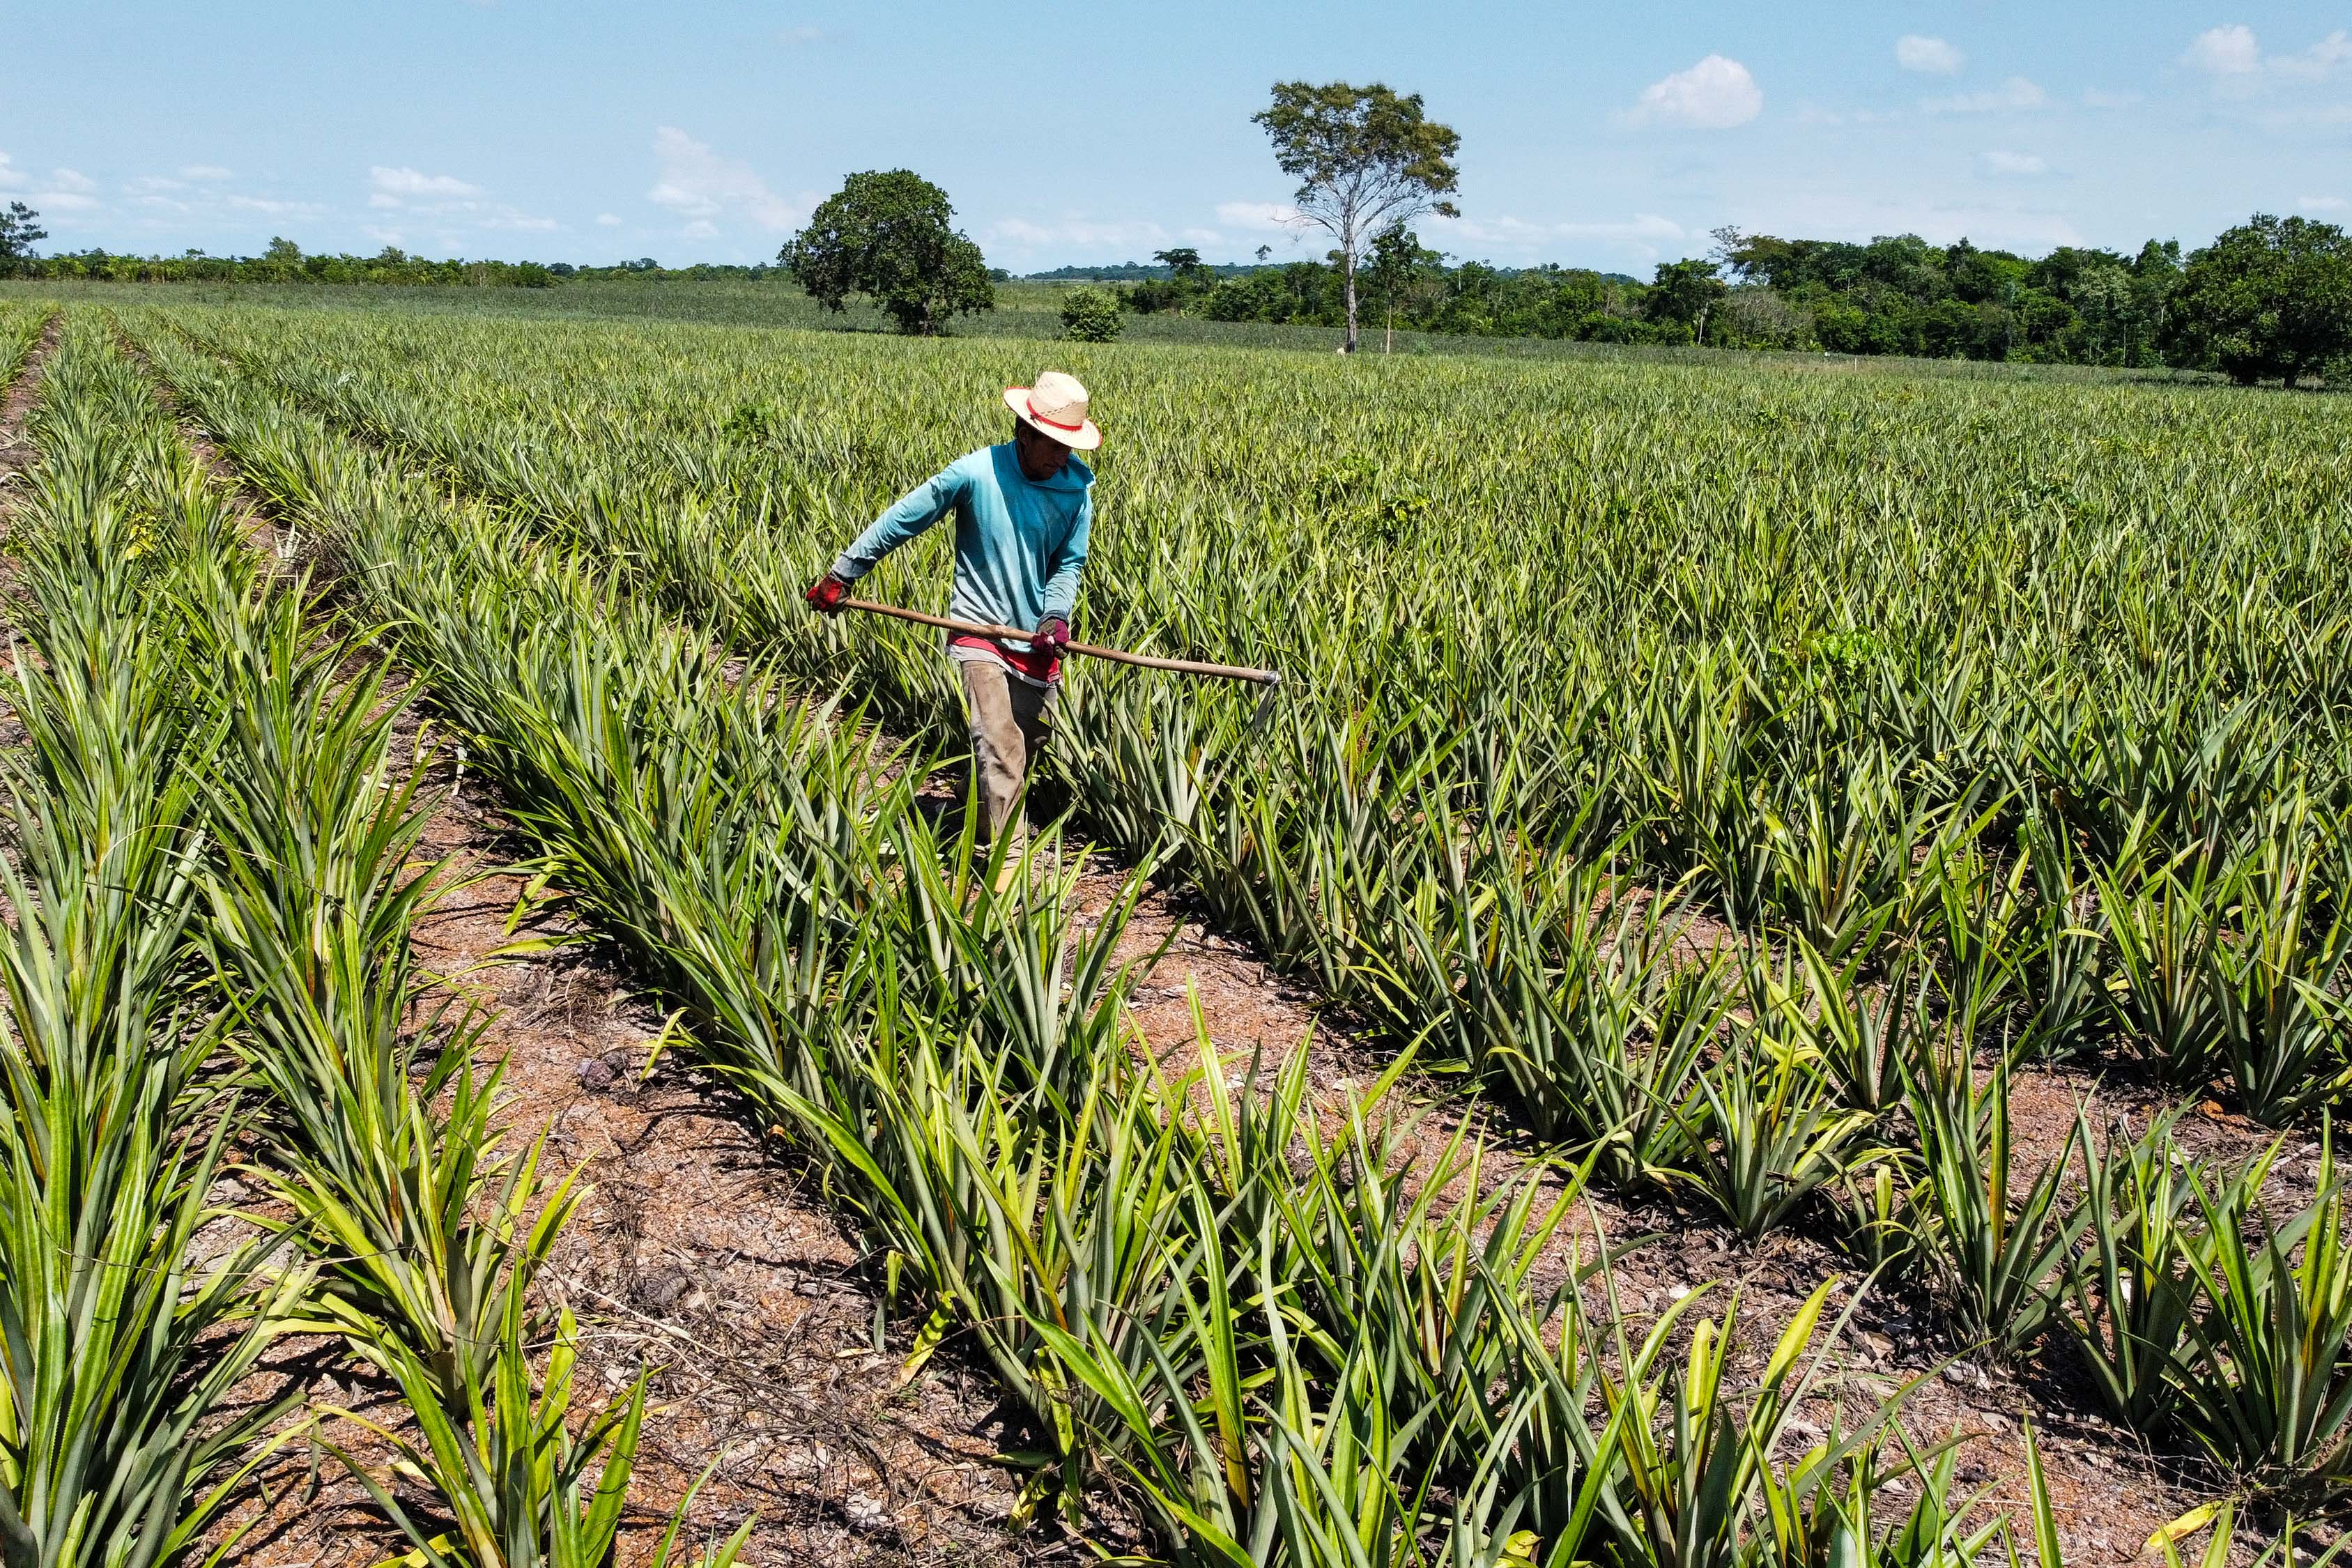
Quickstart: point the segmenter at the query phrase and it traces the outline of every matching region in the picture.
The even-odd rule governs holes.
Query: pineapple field
[[[1207,344],[902,340],[861,332],[13,290],[0,297],[0,491],[14,651],[0,747],[10,809],[0,947],[0,1535],[12,1565],[1142,1562],[1361,1568],[1799,1568],[2326,1561],[2352,1504],[2352,1228],[2331,1123],[2352,1087],[2352,439],[2342,400],[2164,379],[1791,356],[1356,357]],[[964,804],[962,699],[935,633],[809,612],[801,592],[882,508],[1007,424],[997,393],[1051,364],[1085,380],[1104,429],[1082,640],[1284,672],[1279,693],[1087,663],[1070,677],[1023,852],[982,844]],[[936,535],[890,559],[859,591],[938,614],[950,566]]]

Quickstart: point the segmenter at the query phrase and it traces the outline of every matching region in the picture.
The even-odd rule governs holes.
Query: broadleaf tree
[[[1198,248],[1186,247],[1153,252],[1154,260],[1167,267],[1174,279],[1184,282],[1203,283],[1213,280],[1213,273],[1203,262]]]
[[[1708,315],[1730,290],[1717,274],[1717,263],[1707,258],[1689,258],[1656,266],[1651,288],[1643,301],[1643,314],[1652,321],[1676,322],[1691,329],[1693,342],[1704,343]]]
[[[2292,216],[2284,219],[2259,214],[2190,256],[2167,307],[2164,339],[2175,363],[2218,369],[2244,384],[2276,375],[2288,385],[2352,352],[2352,237],[2336,226]]]
[[[1187,302],[1204,297],[1217,282],[1214,271],[1204,263],[1198,249],[1186,247],[1154,251],[1153,259],[1169,268],[1170,276],[1164,282],[1156,279],[1145,284],[1147,309],[1169,308],[1181,317]]]
[[[1357,271],[1374,238],[1427,214],[1459,216],[1448,195],[1458,188],[1458,172],[1452,162],[1460,145],[1454,130],[1426,118],[1420,94],[1401,95],[1381,82],[1361,88],[1341,81],[1319,86],[1297,80],[1275,83],[1270,107],[1252,118],[1270,136],[1281,171],[1300,182],[1293,197],[1299,222],[1327,230],[1342,273],[1346,331],[1343,352],[1353,353],[1358,346]]]
[[[1362,268],[1363,279],[1386,315],[1383,353],[1392,353],[1395,319],[1401,308],[1410,316],[1444,289],[1445,255],[1421,246],[1417,236],[1402,226],[1391,226],[1376,237]]]
[[[908,170],[856,173],[814,213],[810,224],[782,248],[778,260],[812,296],[831,310],[842,310],[849,295],[861,292],[891,316],[900,332],[911,335],[935,335],[954,314],[993,309],[993,286],[978,246],[952,226],[953,209],[942,189]]]

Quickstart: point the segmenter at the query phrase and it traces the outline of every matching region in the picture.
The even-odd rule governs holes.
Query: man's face
[[[1070,448],[1038,431],[1026,421],[1016,417],[1014,437],[1018,461],[1024,477],[1034,482],[1041,482],[1051,479],[1061,471],[1068,459]]]

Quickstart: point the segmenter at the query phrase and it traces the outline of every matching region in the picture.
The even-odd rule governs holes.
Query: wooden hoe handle
[[[1279,685],[1283,679],[1278,671],[1150,656],[1075,642],[1065,645],[1065,652],[1138,667],[1250,682],[1272,688]],[[976,624],[857,598],[844,598],[837,608],[864,611],[940,628],[994,638],[1027,641],[1034,637],[1034,632],[1008,626]]]

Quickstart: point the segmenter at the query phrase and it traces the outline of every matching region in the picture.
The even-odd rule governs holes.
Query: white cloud
[[[1002,241],[1018,248],[1053,245],[1132,255],[1167,247],[1169,234],[1160,225],[1147,220],[1105,223],[1066,214],[1061,220],[1041,223],[1012,217],[992,224],[987,232],[992,240]]]
[[[715,224],[706,219],[697,219],[686,225],[681,231],[682,237],[692,240],[713,239],[720,232]]]
[[[327,210],[320,204],[236,195],[227,197],[227,205],[241,210],[251,211],[271,216],[305,215],[320,213]]]
[[[485,188],[450,174],[428,174],[413,167],[371,166],[367,208],[376,213],[400,213],[466,224],[475,230],[549,231],[562,226],[552,218],[529,213],[509,204],[487,200]],[[444,241],[454,246],[460,243],[453,237]]]
[[[593,220],[595,224],[601,226],[620,226],[623,221],[618,216],[611,213],[599,213]]]
[[[1906,111],[1861,109],[1842,111],[1829,109],[1817,104],[1807,103],[1797,110],[1792,117],[1798,124],[1836,126],[1851,123],[1860,125],[1886,123],[1902,120]]]
[[[1675,221],[1656,214],[1638,213],[1629,218],[1591,221],[1570,221],[1539,224],[1507,216],[1497,219],[1433,219],[1433,226],[1447,235],[1478,242],[1524,246],[1551,237],[1592,238],[1623,241],[1668,241],[1687,238],[1689,231]]]
[[[215,181],[229,178],[232,173],[229,169],[217,165],[197,163],[183,165],[178,172],[183,179],[194,181]]]
[[[2193,40],[2183,62],[2218,75],[2242,75],[2259,71],[2262,62],[2257,37],[2250,27],[2241,24],[2210,28]]]
[[[1452,245],[1466,242],[1491,248],[1528,252],[1542,245],[1552,233],[1550,226],[1528,222],[1508,215],[1496,218],[1433,219],[1429,226],[1437,243]]]
[[[1762,109],[1763,95],[1751,72],[1742,64],[1719,54],[1710,54],[1687,69],[1668,76],[1644,89],[1635,106],[1621,118],[1624,123],[1703,129],[1728,129],[1754,120]]]
[[[1670,248],[1677,250],[1690,237],[1690,231],[1670,218],[1652,213],[1637,213],[1627,218],[1536,223],[1507,216],[1491,219],[1433,219],[1423,238],[1433,246],[1443,247],[1473,244],[1490,255],[1499,254],[1529,259],[1547,259],[1556,256],[1562,241],[1597,242],[1644,259],[1657,259]]]
[[[154,194],[168,191],[182,191],[189,188],[185,181],[159,176],[140,176],[126,182],[122,189],[135,195]]]
[[[2048,164],[2042,157],[2035,154],[1995,149],[1983,154],[1983,165],[1989,173],[1999,175],[2026,177],[2041,175],[2048,172]]]
[[[2295,56],[2272,56],[2264,63],[2280,74],[2304,79],[2318,79],[2352,58],[2352,36],[2340,28]]]
[[[2299,198],[2297,205],[2300,210],[2307,212],[2333,212],[2344,210],[2349,205],[2345,198],[2332,195],[2305,195]]]
[[[1991,112],[2026,110],[2039,107],[2046,102],[2046,94],[2037,84],[2021,76],[2009,77],[1998,89],[1921,100],[1922,109],[1930,112]]]
[[[0,192],[9,193],[13,199],[26,199],[37,211],[74,212],[92,210],[101,205],[91,193],[98,189],[96,182],[70,168],[54,168],[47,180],[41,180],[16,165],[9,153],[0,151]]]
[[[370,168],[370,185],[377,195],[397,199],[430,196],[455,198],[474,197],[483,194],[480,187],[449,175],[428,175],[410,167],[393,168],[379,165]]]
[[[1780,209],[1774,221],[1784,226],[1780,232],[1798,232],[1824,237],[1864,241],[1875,236],[1916,233],[1938,247],[1967,237],[1980,245],[2020,248],[2085,244],[2084,236],[2065,214],[2033,207],[1990,204],[1945,204],[1929,201],[1880,201],[1825,193],[1797,197]]]
[[[2223,89],[2242,94],[2279,81],[2318,81],[2352,59],[2352,35],[2339,28],[2296,54],[2264,54],[2253,30],[2241,23],[2210,29],[2195,37],[2183,58],[2183,63],[2210,75]]]
[[[1629,220],[1560,224],[1554,226],[1554,232],[1568,237],[1585,237],[1625,241],[1674,241],[1687,237],[1687,230],[1673,221],[1654,214],[1636,214]]]
[[[1215,213],[1219,220],[1228,225],[1252,230],[1294,232],[1301,221],[1297,207],[1286,205],[1256,202],[1227,202],[1219,204]]]
[[[664,126],[657,128],[653,144],[659,173],[647,198],[698,224],[710,225],[722,216],[741,216],[772,232],[793,227],[811,209],[811,205],[788,201],[775,194],[747,163],[721,156],[678,128]],[[712,237],[717,231],[714,226],[709,234],[689,233],[688,237]]]
[[[1956,47],[1942,38],[1916,35],[1906,35],[1897,40],[1895,48],[1897,62],[1904,69],[1929,74],[1955,75],[1965,63],[1966,56]]]

